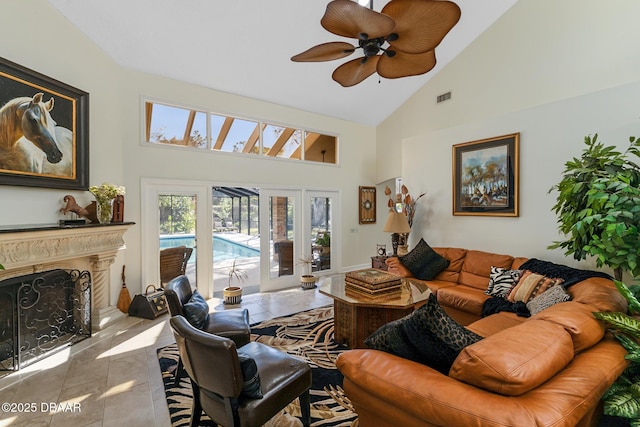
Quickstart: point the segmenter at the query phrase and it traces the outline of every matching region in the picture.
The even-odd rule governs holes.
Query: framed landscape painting
[[[9,185],[86,190],[88,185],[89,167],[88,139],[89,95],[83,91],[2,58],[0,58],[0,184]]]
[[[514,216],[518,216],[518,178],[519,156],[519,133],[507,135],[459,144],[453,146],[453,215]]]

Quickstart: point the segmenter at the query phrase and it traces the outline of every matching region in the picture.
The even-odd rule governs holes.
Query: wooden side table
[[[344,276],[333,276],[328,278],[324,278],[320,285],[319,292],[330,297],[334,300],[334,335],[336,342],[344,343],[351,348],[367,348],[364,344],[365,339],[383,325],[406,316],[425,303],[431,292],[426,286],[408,281],[404,283],[401,293],[396,296],[385,299],[371,301],[365,298],[356,297],[346,294]]]
[[[387,266],[385,262],[386,259],[390,257],[386,256],[373,256],[375,257],[371,257],[371,268],[374,268],[382,270],[387,271]]]

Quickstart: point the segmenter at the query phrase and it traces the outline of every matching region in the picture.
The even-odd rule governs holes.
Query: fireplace
[[[57,269],[13,278],[0,281],[0,357],[0,370],[18,370],[70,345],[74,344],[91,336],[91,274],[87,271]]]
[[[0,262],[7,270],[0,270],[0,282],[10,279],[53,270],[77,271],[88,271],[91,277],[90,312],[92,330],[96,332],[122,320],[127,316],[118,310],[113,299],[115,291],[120,289],[120,283],[111,283],[110,269],[116,258],[118,252],[126,248],[123,238],[124,233],[135,223],[127,222],[108,224],[90,224],[74,226],[46,225],[0,226]]]

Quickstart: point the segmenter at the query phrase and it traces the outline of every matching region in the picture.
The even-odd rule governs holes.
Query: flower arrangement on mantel
[[[87,190],[92,193],[96,200],[96,214],[98,221],[102,224],[110,222],[113,214],[113,208],[112,204],[115,197],[121,195],[125,195],[125,187],[108,183],[104,183],[99,186],[92,186]]]

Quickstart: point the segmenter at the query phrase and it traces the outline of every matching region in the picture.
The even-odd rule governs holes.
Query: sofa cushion
[[[525,270],[517,284],[509,293],[506,298],[509,302],[516,302],[520,301],[526,303],[545,291],[550,288],[563,282],[563,280],[558,278],[550,278],[543,275],[534,273],[528,270]]]
[[[617,289],[613,281],[605,278],[595,277],[577,283],[567,289],[573,300],[574,301],[590,305],[594,311],[604,311],[621,312],[626,313],[628,308],[627,301]]]
[[[592,313],[592,308],[587,305],[573,301],[568,301],[553,306],[535,315],[531,319],[542,320],[560,325],[571,335],[574,347],[574,352],[577,353],[593,346],[599,342],[604,337],[605,330],[604,324],[595,318]]]
[[[371,348],[383,351],[427,365],[445,374],[449,371],[451,365],[460,351],[467,346],[482,339],[482,337],[468,330],[449,317],[439,305],[434,294],[431,294],[426,303],[411,314],[403,318],[384,325],[365,340],[365,344]]]
[[[433,249],[442,256],[450,261],[449,266],[443,271],[439,273],[436,277],[437,280],[452,282],[457,284],[459,276],[467,251],[466,249],[458,248],[448,248],[434,247]]]
[[[449,266],[449,260],[440,255],[435,251],[421,238],[417,245],[406,255],[399,257],[400,262],[407,267],[414,277],[423,280],[432,280],[439,273]]]
[[[474,386],[507,396],[519,396],[537,387],[552,377],[562,369],[573,359],[574,349],[570,334],[562,326],[549,322],[531,319],[516,326],[506,329],[466,347],[455,360],[448,376]]]
[[[555,285],[545,291],[526,303],[526,305],[531,315],[534,315],[554,305],[570,300],[571,296],[566,291],[562,285]]]
[[[523,272],[522,270],[515,270],[492,266],[491,265],[489,282],[488,286],[484,293],[491,296],[500,297],[505,298],[509,293],[517,284]]]
[[[511,269],[521,269],[521,265],[529,259],[525,257],[515,257],[513,260],[512,264]]]
[[[491,297],[489,297],[475,288],[463,285],[458,285],[439,289],[437,295],[439,303],[445,307],[450,307],[467,312],[481,318],[484,302]]]
[[[501,267],[507,269],[511,268],[513,257],[508,255],[503,255],[480,251],[472,250],[468,250],[463,263],[459,277],[458,283],[473,287],[484,291],[487,287],[490,275],[490,270],[491,266]]]
[[[529,318],[519,316],[513,312],[499,312],[480,319],[466,326],[470,330],[484,337],[487,337],[503,330],[520,324]]]
[[[203,296],[196,290],[194,290],[191,297],[188,302],[183,305],[183,310],[185,317],[190,324],[196,328],[202,330],[206,323],[209,311],[209,307]]]

